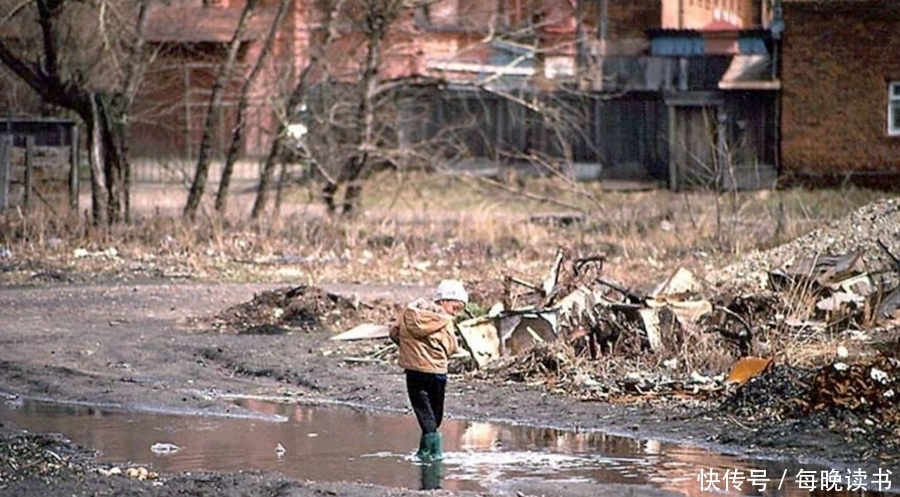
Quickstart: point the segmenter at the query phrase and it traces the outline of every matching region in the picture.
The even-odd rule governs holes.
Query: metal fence
[[[535,159],[596,166],[598,173],[602,167],[604,177],[635,177],[664,179],[667,172],[667,116],[664,102],[658,93],[638,92],[613,97],[602,94],[576,93],[557,93],[537,95],[506,95],[480,90],[436,90],[426,101],[430,104],[422,114],[424,122],[409,131],[413,142],[442,141],[449,144],[450,153],[458,157],[507,164],[526,163]]]

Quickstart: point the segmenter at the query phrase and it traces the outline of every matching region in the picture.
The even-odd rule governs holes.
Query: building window
[[[900,81],[889,82],[888,89],[888,135],[893,136],[900,136]]]

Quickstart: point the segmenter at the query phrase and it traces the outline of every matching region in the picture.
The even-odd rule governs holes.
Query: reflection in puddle
[[[112,410],[31,401],[0,407],[0,420],[29,430],[61,432],[77,443],[101,450],[101,460],[117,464],[135,463],[152,465],[155,471],[211,471],[272,470],[301,479],[328,481],[356,481],[398,487],[507,492],[539,484],[555,486],[559,496],[578,485],[627,485],[694,496],[711,494],[700,490],[699,471],[716,472],[723,478],[726,471],[764,472],[769,479],[765,493],[745,481],[742,489],[729,495],[818,495],[798,486],[793,477],[801,469],[820,471],[824,468],[802,467],[782,462],[748,461],[696,448],[613,436],[595,432],[573,432],[490,423],[447,420],[443,427],[445,460],[434,465],[418,465],[412,458],[418,439],[418,428],[412,416],[374,413],[346,408],[274,403],[244,398],[239,405],[286,421],[188,416]],[[179,448],[171,451],[150,450],[154,444],[171,444]],[[786,468],[787,476],[780,491],[776,489]],[[852,495],[829,491],[827,496]]]

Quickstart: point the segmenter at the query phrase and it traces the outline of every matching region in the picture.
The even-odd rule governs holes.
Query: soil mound
[[[364,322],[387,323],[394,317],[398,308],[398,304],[380,301],[364,302],[354,296],[348,297],[329,292],[317,287],[304,285],[293,287],[286,287],[256,294],[251,300],[225,309],[214,317],[213,326],[220,331],[229,331],[241,334],[280,334],[295,331],[310,332],[322,330],[329,332],[338,332]]]
[[[884,266],[885,253],[878,244],[880,239],[893,254],[900,253],[900,204],[900,198],[891,198],[869,204],[840,219],[784,244],[765,251],[755,251],[748,254],[738,262],[707,274],[706,279],[715,285],[736,288],[745,288],[751,292],[756,292],[766,287],[768,271],[792,263],[798,259],[823,254],[844,254],[852,252],[860,252],[865,263],[872,267]]]

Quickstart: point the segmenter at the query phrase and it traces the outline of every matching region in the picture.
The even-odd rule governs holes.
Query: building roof
[[[146,32],[146,39],[150,42],[191,43],[206,42],[225,43],[231,40],[242,13],[242,9],[236,9],[212,7],[156,7],[148,13]],[[251,41],[264,36],[274,18],[274,9],[256,9],[243,32],[242,41]]]

